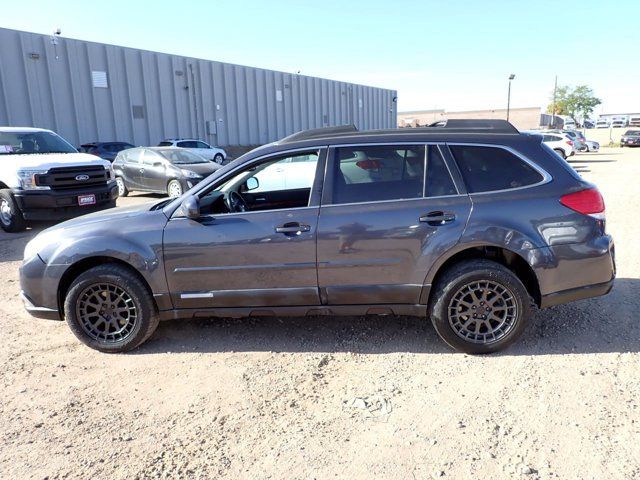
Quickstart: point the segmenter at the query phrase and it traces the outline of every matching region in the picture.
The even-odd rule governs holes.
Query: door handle
[[[455,220],[456,217],[454,213],[449,212],[437,211],[432,211],[423,216],[419,217],[420,222],[426,223],[432,226],[437,226],[447,224],[445,223],[450,223]]]
[[[298,234],[303,232],[307,232],[311,230],[311,226],[297,223],[288,223],[281,226],[276,227],[275,230],[277,233],[292,234]]]

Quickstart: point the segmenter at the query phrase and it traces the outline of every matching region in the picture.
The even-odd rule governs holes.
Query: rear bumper
[[[589,298],[606,295],[610,292],[614,285],[614,281],[613,279],[608,282],[594,285],[589,285],[550,294],[542,296],[541,303],[541,308],[545,308]]]
[[[50,220],[55,221],[74,217],[113,207],[118,194],[117,186],[115,181],[110,181],[106,185],[81,189],[41,191],[30,191],[16,190],[12,192],[25,220]],[[78,205],[78,195],[94,194],[97,202],[93,205],[83,206]]]
[[[613,239],[607,234],[585,243],[562,245],[547,247],[546,252],[549,256],[544,262],[547,266],[535,270],[539,280],[541,298],[541,308],[552,306],[607,294],[612,288],[616,274],[615,255],[615,249]]]

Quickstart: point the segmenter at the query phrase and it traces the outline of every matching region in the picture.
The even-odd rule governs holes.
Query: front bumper
[[[66,219],[94,212],[115,206],[115,200],[119,196],[116,181],[109,181],[106,185],[67,190],[28,191],[22,190],[14,190],[13,194],[25,220],[49,220],[53,221]],[[93,205],[82,206],[78,205],[78,195],[94,194],[97,202]]]
[[[22,290],[20,294],[24,306],[28,313],[32,316],[36,318],[51,320],[62,320],[59,311],[55,309],[44,307],[36,306],[30,298]]]

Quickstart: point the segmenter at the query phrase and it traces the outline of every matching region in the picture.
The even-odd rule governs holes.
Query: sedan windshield
[[[177,165],[186,164],[190,164],[209,163],[209,161],[202,157],[186,150],[161,150],[157,152],[167,159],[171,163]]]
[[[640,130],[627,130],[624,135],[627,136],[640,136]]]
[[[78,151],[67,142],[53,132],[39,131],[33,132],[0,132],[0,155],[4,155],[17,154],[21,155],[51,153],[75,153]]]

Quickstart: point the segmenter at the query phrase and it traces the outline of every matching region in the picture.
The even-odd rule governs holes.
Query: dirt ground
[[[640,149],[606,149],[600,153],[579,155],[573,164],[601,188],[607,203],[608,227],[616,239],[618,281],[610,295],[538,312],[521,342],[504,353],[478,357],[452,353],[436,336],[428,321],[413,318],[219,319],[163,323],[148,343],[129,355],[104,355],[86,348],[74,338],[65,323],[33,319],[24,312],[19,300],[18,269],[25,243],[38,231],[0,235],[0,330],[3,346],[0,352],[0,478],[99,478],[122,479],[145,478],[349,479],[502,478],[619,479],[640,478],[640,225],[638,221]],[[149,199],[140,196],[121,200],[122,204]]]

